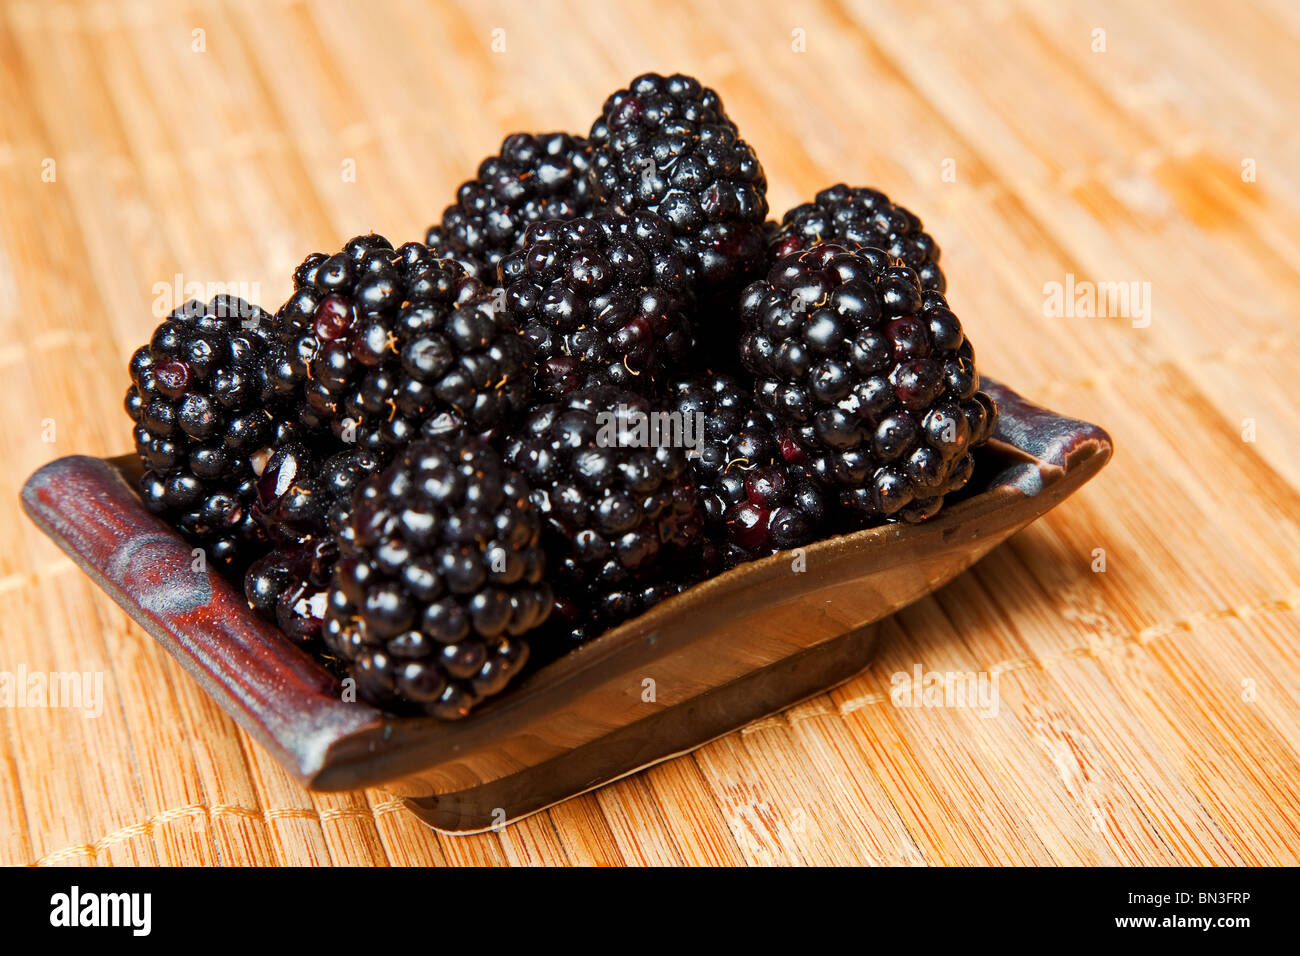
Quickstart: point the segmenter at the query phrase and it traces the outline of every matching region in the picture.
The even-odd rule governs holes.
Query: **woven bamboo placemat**
[[[0,864],[908,863],[1296,863],[1300,857],[1300,523],[1296,345],[1300,334],[1300,143],[1297,139],[1300,15],[1289,0],[1235,4],[1020,3],[655,2],[63,2],[12,1],[0,7],[0,477],[0,671],[102,671],[105,708],[94,720],[69,710],[0,708]],[[777,213],[834,181],[875,184],[919,212],[942,245],[951,298],[988,372],[1047,405],[1108,427],[1117,457],[1096,482],[946,588],[890,621],[874,668],[839,690],[668,763],[493,834],[450,839],[430,832],[382,792],[314,796],[300,789],[18,512],[16,491],[29,472],[59,454],[120,454],[130,443],[121,403],[127,357],[147,336],[169,284],[250,283],[254,299],[276,308],[299,258],[367,230],[416,239],[507,130],[586,129],[605,95],[645,69],[692,71],[717,88],[765,164]],[[999,712],[893,706],[891,676],[915,670],[997,675]],[[1052,309],[1051,286],[1131,291],[1128,304]]]

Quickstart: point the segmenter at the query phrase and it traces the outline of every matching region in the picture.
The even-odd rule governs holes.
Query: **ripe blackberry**
[[[500,691],[525,664],[529,647],[520,637],[543,622],[551,610],[551,592],[543,577],[546,563],[540,541],[540,519],[523,478],[481,439],[447,441],[423,440],[413,443],[398,461],[357,488],[352,515],[340,540],[344,553],[336,568],[323,631],[326,646],[343,660],[364,699],[389,709],[418,709],[442,719],[462,718],[477,702]]]
[[[939,265],[940,250],[934,239],[924,231],[922,221],[904,206],[893,204],[883,192],[865,187],[850,187],[842,183],[820,191],[812,202],[801,204],[788,211],[769,241],[775,258],[779,259],[822,242],[836,243],[850,248],[871,247],[882,249],[917,272],[923,289],[944,292],[947,283]]]
[[[281,395],[301,395],[301,420],[311,427],[327,426],[340,438],[383,457],[421,435],[437,435],[465,428],[476,434],[498,429],[526,406],[531,389],[527,345],[502,310],[496,309],[490,291],[455,262],[440,259],[424,244],[408,243],[395,251],[384,237],[371,235],[352,238],[339,254],[309,256],[295,272],[295,291],[277,315],[281,342],[271,361],[269,377]]]
[[[705,569],[715,571],[817,540],[828,521],[826,496],[807,472],[804,453],[780,427],[771,412],[755,407],[752,395],[732,376],[718,374],[675,382],[669,391],[669,408],[685,420],[692,417],[703,423],[702,439],[692,462],[707,534],[714,551],[704,553]]]
[[[264,540],[252,513],[257,468],[272,443],[288,435],[289,425],[264,378],[262,362],[271,346],[270,318],[259,308],[234,297],[218,296],[207,304],[189,301],[156,328],[149,344],[136,350],[129,365],[132,384],[125,397],[125,409],[135,423],[134,440],[144,468],[139,487],[144,504],[195,542],[207,548],[209,557],[223,564],[235,560],[248,545]]]
[[[751,146],[740,138],[717,93],[681,73],[666,77],[648,72],[608,98],[590,133],[592,178],[596,200],[628,215],[642,209],[656,212],[668,220],[681,253],[692,270],[698,299],[703,306],[730,306],[745,283],[761,274],[765,261],[764,220],[768,211],[765,174]]]
[[[767,277],[748,286],[741,301],[741,361],[757,376],[756,397],[790,432],[807,455],[812,475],[825,487],[839,490],[839,502],[861,520],[923,520],[938,511],[944,495],[962,488],[974,469],[970,451],[990,437],[997,407],[980,389],[973,349],[940,292],[922,290],[915,272],[874,247],[854,251],[827,243],[778,261]]]
[[[581,387],[609,385],[649,392],[664,374],[684,361],[693,343],[687,313],[690,303],[689,285],[681,258],[674,252],[666,223],[654,214],[639,213],[629,218],[606,214],[570,220],[535,223],[528,228],[521,248],[502,259],[499,269],[508,313],[530,344],[537,370],[537,387],[555,398]]]
[[[686,552],[700,537],[702,519],[683,448],[671,446],[672,436],[654,436],[650,430],[656,409],[644,396],[607,387],[578,390],[531,413],[506,446],[506,459],[523,474],[531,487],[542,518],[551,580],[556,590],[556,627],[565,629],[578,643],[636,615],[676,590],[670,579],[668,557]]]
[[[506,137],[497,155],[486,158],[479,165],[476,178],[463,183],[458,189],[456,202],[445,209],[440,224],[430,227],[425,243],[440,254],[460,261],[470,272],[489,285],[495,284],[498,261],[521,244],[526,227],[535,221],[571,219],[589,214],[593,210],[589,182],[589,147],[585,139],[560,132],[535,135],[520,132]]]
[[[280,545],[295,545],[333,537],[341,532],[351,511],[352,496],[357,485],[380,469],[383,459],[366,449],[346,448],[335,452],[322,460],[319,452],[300,442],[289,442],[276,450],[265,466],[257,484],[257,502],[255,513],[271,541]]]
[[[244,582],[245,595],[251,608],[265,618],[275,623],[286,636],[300,645],[312,646],[320,636],[327,605],[328,586],[338,554],[337,544],[331,537],[321,537],[278,547],[254,561],[245,573]]]
[[[346,527],[356,486],[379,470],[381,460],[372,452],[353,448],[337,451],[321,462],[320,452],[301,442],[292,441],[275,450],[258,479],[254,515],[276,549],[254,562],[245,575],[245,595],[251,608],[277,624],[282,631],[299,643],[307,643],[319,636],[324,613],[326,592],[339,551],[338,537]]]

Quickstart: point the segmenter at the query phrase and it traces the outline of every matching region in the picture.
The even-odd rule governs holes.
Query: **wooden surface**
[[[0,864],[906,863],[1300,863],[1300,458],[1297,448],[1300,307],[1299,13],[1291,0],[1235,4],[881,3],[415,3],[73,3],[11,0],[0,8],[0,671],[102,671],[104,713],[0,707]],[[605,95],[643,69],[692,71],[717,88],[767,168],[775,212],[838,180],[876,185],[919,212],[943,248],[951,299],[989,372],[1031,397],[1110,429],[1118,454],[1099,480],[951,585],[889,622],[876,666],[844,688],[696,752],[493,834],[449,839],[426,830],[382,792],[312,796],[295,785],[172,662],[18,513],[17,487],[42,462],[66,453],[114,454],[130,447],[121,402],[127,357],[152,329],[156,282],[257,283],[262,305],[277,307],[300,257],[368,230],[414,239],[510,129],[586,129]],[[996,673],[999,711],[894,706],[890,676],[915,670]],[[1044,286],[1077,282],[1150,284],[1150,315],[1050,315]]]

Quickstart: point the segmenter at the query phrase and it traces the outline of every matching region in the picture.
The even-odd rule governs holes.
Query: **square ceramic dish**
[[[343,701],[342,686],[330,673],[247,608],[238,583],[192,567],[192,546],[143,507],[133,487],[134,455],[106,460],[74,455],[51,462],[32,475],[21,492],[27,514],[133,618],[157,639],[223,708],[307,787],[326,791],[379,786],[403,797],[421,819],[442,831],[465,832],[498,826],[686,751],[849,679],[869,664],[878,621],[950,580],[1089,480],[1111,456],[1110,437],[1100,428],[1038,408],[1001,385],[985,382],[1002,409],[994,440],[978,454],[976,473],[965,491],[934,519],[921,525],[892,525],[839,536],[736,568],[675,597],[535,672],[459,723],[391,717],[365,704]]]

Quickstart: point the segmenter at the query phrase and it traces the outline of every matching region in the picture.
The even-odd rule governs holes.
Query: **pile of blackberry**
[[[938,246],[915,215],[874,189],[835,184],[771,223],[762,166],[713,91],[686,75],[644,74],[607,98],[589,133],[512,134],[479,166],[422,241],[396,246],[380,235],[358,235],[333,254],[313,253],[294,272],[292,294],[274,316],[232,298],[189,304],[169,317],[132,359],[127,405],[144,471],[140,486],[144,502],[243,581],[249,605],[385,712],[458,720],[505,687],[526,668],[545,664],[712,575],[864,526],[926,520],[967,483],[997,418],[996,405],[979,387],[973,349],[946,300]]]
[[[443,259],[423,244],[409,243],[395,250],[385,237],[370,234],[352,238],[338,254],[311,254],[294,273],[294,292],[275,317],[275,336],[264,360],[264,378],[298,440],[276,443],[254,488],[253,515],[275,550],[258,558],[245,574],[245,592],[253,607],[299,641],[309,644],[320,636],[323,603],[338,552],[336,540],[349,515],[354,487],[420,435],[450,439],[469,434],[490,434],[528,407],[532,374],[526,342],[494,303],[489,290],[458,263]]]

